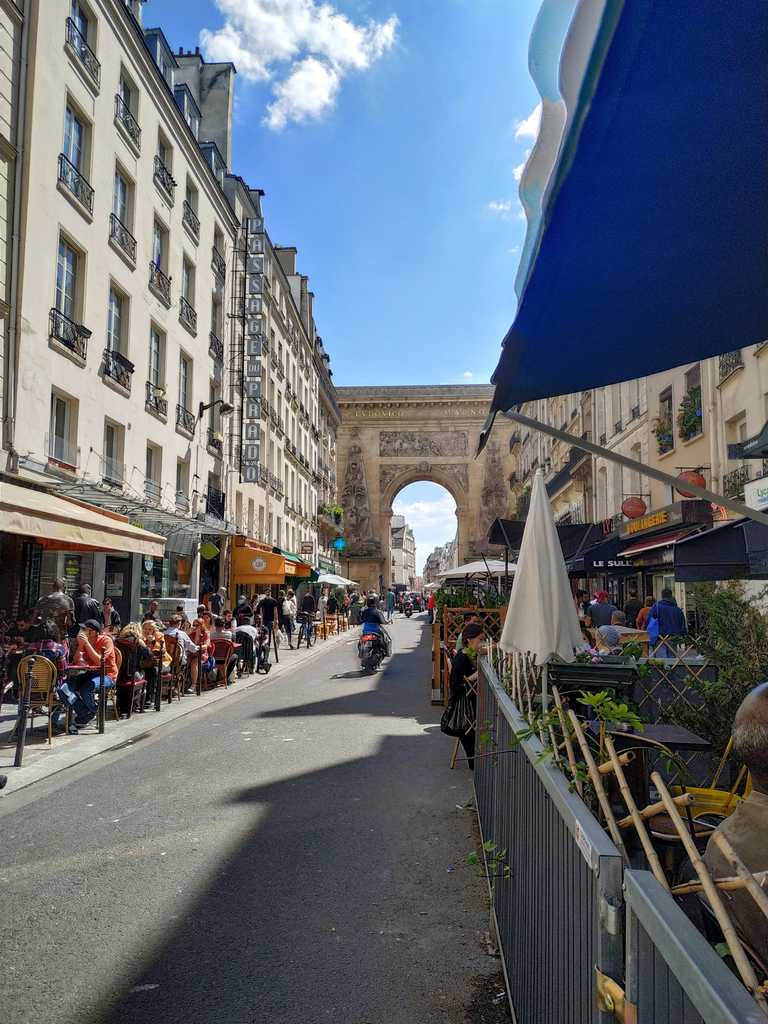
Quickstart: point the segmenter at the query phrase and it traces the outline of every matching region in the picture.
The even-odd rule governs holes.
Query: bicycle
[[[307,648],[310,648],[315,639],[314,632],[314,625],[312,617],[307,613],[303,612],[299,612],[296,617],[298,627],[297,632],[297,637],[296,648],[299,649],[303,638],[305,639]]]

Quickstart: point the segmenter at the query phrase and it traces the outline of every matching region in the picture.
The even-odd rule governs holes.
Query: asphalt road
[[[393,656],[376,676],[360,677],[354,642],[337,646],[308,666],[159,730],[126,750],[108,753],[0,801],[0,1022],[75,1024],[310,1024],[333,1021],[351,1024],[457,1024],[476,1019],[468,1009],[474,988],[497,971],[498,962],[487,956],[482,938],[487,925],[483,883],[465,857],[476,844],[467,768],[448,770],[450,743],[438,730],[439,709],[429,707],[430,645],[424,617],[395,622]]]

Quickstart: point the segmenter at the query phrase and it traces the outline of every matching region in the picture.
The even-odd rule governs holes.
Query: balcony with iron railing
[[[186,198],[183,203],[182,222],[196,243],[199,241],[200,231],[200,221],[192,206]]]
[[[136,119],[125,100],[118,92],[115,97],[115,123],[127,136],[130,143],[134,146],[137,151],[140,150],[141,142],[141,129]]]
[[[134,267],[136,260],[136,240],[129,230],[115,214],[111,212],[109,224],[109,240],[128,261]]]
[[[197,331],[197,315],[195,310],[189,301],[183,296],[181,296],[179,306],[179,320],[188,330],[191,334],[196,335]]]
[[[93,204],[94,190],[88,181],[63,153],[60,153],[58,159],[58,182],[90,215],[93,211]]]
[[[170,308],[171,302],[171,278],[164,273],[158,264],[151,261],[149,265],[149,287],[165,306]]]
[[[187,409],[182,404],[177,404],[176,409],[176,429],[190,437],[194,435],[196,424],[196,418],[194,413]]]
[[[225,508],[225,494],[219,489],[209,486],[206,498],[206,512],[211,515],[221,520],[224,520]]]
[[[736,371],[744,366],[743,358],[741,348],[727,353],[724,353],[719,356],[719,382],[722,383]]]
[[[188,513],[190,509],[190,503],[188,495],[184,492],[178,490],[175,495],[175,506],[177,511],[184,513]]]
[[[723,494],[727,497],[743,500],[745,484],[749,482],[751,478],[751,468],[747,463],[725,474],[723,478]]]
[[[221,433],[212,427],[208,427],[207,432],[207,450],[216,457],[221,459],[223,452],[223,438]]]
[[[614,434],[618,434],[622,433],[623,429],[623,424],[622,420],[619,420],[614,423]]]
[[[103,355],[103,376],[117,384],[127,392],[131,391],[131,383],[135,365],[119,352],[107,347]]]
[[[65,25],[65,45],[76,58],[79,66],[83,68],[86,73],[86,80],[98,92],[100,84],[100,74],[101,66],[93,51],[71,17],[67,17]]]
[[[212,330],[209,335],[209,354],[217,363],[223,363],[224,359],[224,344]]]
[[[212,248],[212,254],[211,265],[215,275],[222,284],[226,277],[226,263],[224,258],[214,245]]]
[[[161,486],[160,482],[149,478],[145,478],[144,487],[145,496],[152,501],[158,502],[161,497]]]
[[[145,409],[162,420],[166,420],[167,416],[168,403],[165,394],[165,388],[148,381],[146,383]]]
[[[176,183],[169,170],[158,155],[154,155],[153,178],[156,184],[165,194],[172,204],[174,202]]]
[[[54,307],[49,312],[49,338],[73,354],[84,363],[87,357],[87,341],[91,334],[86,328],[71,319]]]

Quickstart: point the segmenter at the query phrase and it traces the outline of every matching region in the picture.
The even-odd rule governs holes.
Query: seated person
[[[626,617],[624,612],[618,610],[612,613],[610,624],[601,626],[597,630],[597,648],[600,653],[622,653],[621,637],[628,633],[636,633],[637,631],[626,626]]]
[[[753,788],[749,796],[718,827],[750,872],[768,871],[768,681],[755,688],[743,701],[736,714],[733,731],[734,753],[747,767],[751,775]],[[745,890],[721,890],[720,894],[734,921],[739,932],[754,949],[764,962],[768,962],[768,920]],[[707,867],[714,878],[732,877],[736,872],[710,837],[704,857]]]
[[[119,614],[113,605],[111,597],[105,597],[98,617],[109,633],[114,634],[120,631],[121,625],[121,619]]]
[[[100,686],[100,675],[101,657],[103,652],[104,658],[105,688],[114,687],[118,671],[113,639],[108,633],[104,632],[102,623],[95,619],[88,619],[82,625],[75,639],[74,666],[82,665],[88,669],[75,680],[70,680],[70,686],[77,690],[85,706],[85,710],[76,717],[75,726],[82,727],[86,725],[96,716],[97,708],[93,692]]]
[[[213,621],[213,628],[211,634],[211,641],[217,640],[234,641],[233,631],[226,628],[222,617],[216,616]],[[236,666],[237,660],[234,655],[230,660],[227,670],[227,676],[229,679]]]
[[[23,654],[38,654],[54,663],[56,670],[57,687],[56,692],[63,704],[72,706],[76,715],[84,709],[78,695],[67,683],[66,672],[68,665],[68,646],[57,639],[58,631],[54,622],[37,619],[28,629],[25,635]],[[62,713],[62,708],[58,706],[52,715],[52,727],[54,734],[62,734],[66,729],[60,720]],[[70,734],[77,734],[77,728],[72,724],[69,729]]]
[[[175,641],[180,649],[180,662],[183,667],[189,664],[190,674],[190,687],[196,687],[198,676],[198,657],[189,658],[189,655],[197,655],[200,649],[182,628],[182,616],[176,615],[171,618],[169,625],[164,632],[164,636]]]
[[[147,680],[146,704],[154,703],[158,675],[155,660],[162,648],[162,670],[166,671],[170,668],[172,661],[170,654],[163,640],[163,634],[156,621],[151,618],[141,623],[141,629],[144,645],[151,654],[153,659],[153,664],[146,663],[143,667]]]
[[[478,613],[473,611],[464,612],[464,619],[462,632],[457,636],[455,651],[456,654],[460,653],[463,647],[463,629],[471,623],[480,623],[480,617]]]

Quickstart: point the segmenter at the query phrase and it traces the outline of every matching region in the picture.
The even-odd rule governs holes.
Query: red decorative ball
[[[706,481],[703,475],[698,470],[685,470],[678,475],[677,479],[684,483],[693,484],[700,487],[706,487]],[[697,496],[691,492],[687,492],[678,486],[676,491],[684,498],[694,498]]]
[[[635,519],[643,516],[647,510],[646,504],[641,497],[631,496],[624,500],[621,507],[623,515],[629,519]]]

